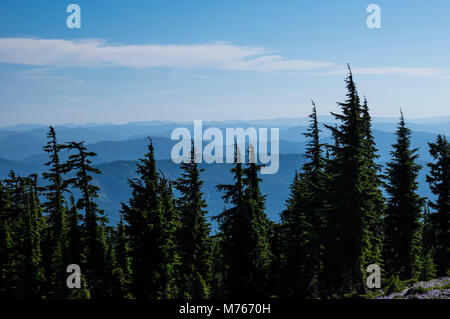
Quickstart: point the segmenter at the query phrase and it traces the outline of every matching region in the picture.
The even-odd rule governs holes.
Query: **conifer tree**
[[[217,216],[220,227],[220,253],[223,257],[223,291],[225,298],[235,297],[268,297],[270,293],[270,286],[268,273],[270,269],[272,256],[269,238],[271,231],[271,224],[264,211],[265,207],[265,198],[260,191],[259,184],[261,180],[258,176],[260,166],[256,164],[255,156],[252,145],[249,149],[249,161],[244,169],[243,167],[239,148],[235,142],[234,165],[231,171],[233,175],[234,184],[217,184],[217,189],[223,192],[223,198],[230,206]]]
[[[282,224],[270,221],[270,231],[269,240],[271,256],[271,260],[269,270],[269,284],[268,293],[270,293],[270,297],[273,298],[279,296],[281,296],[283,287],[282,274],[283,251]]]
[[[242,229],[246,234],[245,240],[241,244],[245,253],[245,257],[241,262],[241,266],[243,273],[242,281],[243,286],[239,296],[267,297],[270,293],[268,284],[270,264],[272,259],[272,254],[270,248],[270,243],[269,238],[271,229],[270,228],[271,224],[265,213],[265,195],[261,195],[260,186],[261,180],[258,175],[261,166],[256,164],[256,155],[251,144],[248,151],[249,155],[249,161],[243,171],[244,197],[244,201],[243,205],[244,211],[242,218],[241,216]]]
[[[235,142],[234,155],[234,163],[231,172],[233,175],[234,184],[220,184],[215,187],[219,190],[224,193],[222,197],[226,203],[232,206],[225,209],[222,213],[215,217],[219,224],[220,232],[216,237],[216,253],[221,257],[220,268],[222,272],[221,285],[221,293],[225,297],[233,297],[240,294],[242,286],[240,282],[245,275],[241,273],[241,268],[242,258],[246,258],[242,243],[247,239],[243,238],[246,236],[244,228],[245,215],[244,204],[244,195],[243,172],[240,150]]]
[[[161,197],[163,210],[163,226],[161,230],[161,239],[163,243],[160,247],[162,251],[162,256],[165,261],[161,269],[161,282],[163,283],[164,289],[162,290],[161,297],[166,299],[171,298],[176,298],[178,295],[178,291],[177,280],[181,264],[178,248],[177,238],[178,232],[181,226],[180,221],[179,214],[175,206],[175,201],[172,188],[172,182],[165,178],[163,174],[160,180]]]
[[[426,203],[422,216],[421,235],[421,250],[420,269],[419,280],[427,281],[435,278],[436,274],[436,266],[434,260],[434,249],[433,242],[434,238],[432,221],[429,207]]]
[[[11,289],[11,245],[12,247],[10,231],[11,215],[11,203],[8,189],[0,180],[0,298],[6,298],[12,294]]]
[[[111,226],[106,226],[101,228],[103,238],[105,239],[105,268],[103,269],[104,273],[102,284],[103,296],[109,299],[117,299],[122,298],[120,291],[120,278],[117,273],[118,265],[117,267],[116,250],[115,244],[116,238],[116,229]]]
[[[290,187],[290,196],[287,201],[287,208],[281,213],[283,244],[283,251],[282,280],[283,284],[282,297],[291,298],[306,298],[310,296],[310,292],[311,268],[307,269],[307,255],[309,252],[309,247],[310,242],[308,237],[311,225],[307,221],[307,217],[304,210],[303,201],[306,197],[307,192],[306,187],[307,183],[302,175],[296,172],[292,183]]]
[[[128,236],[127,238],[125,227],[122,216],[121,215],[115,234],[115,243],[114,247],[115,251],[115,267],[113,270],[113,277],[112,298],[123,299],[129,299],[131,296],[130,292],[131,276],[130,260],[129,256],[128,243]]]
[[[176,222],[173,207],[171,191],[165,183],[161,184],[159,175],[156,168],[153,145],[150,139],[147,153],[137,166],[139,178],[129,181],[132,189],[132,197],[127,204],[122,204],[122,212],[127,225],[127,232],[129,236],[130,252],[132,263],[132,277],[133,293],[136,298],[169,298],[174,297],[174,272],[176,261],[174,253],[176,244],[174,236]]]
[[[99,197],[98,192],[100,188],[92,183],[93,178],[92,174],[100,174],[100,170],[93,167],[90,158],[96,156],[96,153],[87,151],[83,142],[70,142],[64,146],[75,153],[70,155],[66,163],[63,164],[63,173],[68,173],[75,170],[75,176],[67,180],[69,184],[80,191],[81,195],[76,204],[76,208],[84,210],[84,218],[85,252],[86,259],[82,269],[85,269],[86,279],[89,286],[89,290],[93,298],[98,299],[106,298],[102,285],[105,279],[104,275],[106,246],[103,229],[106,219],[103,211],[99,209],[96,200]]]
[[[450,275],[450,145],[445,136],[438,135],[435,143],[429,143],[429,151],[435,162],[433,163],[427,163],[430,169],[430,173],[426,178],[430,186],[431,191],[436,197],[436,201],[429,201],[429,206],[436,212],[432,214],[431,224],[433,240],[433,244],[435,251],[435,258],[437,266],[437,272],[439,276]]]
[[[4,236],[4,242],[2,246],[6,248],[4,254],[8,258],[3,265],[3,271],[5,283],[5,293],[11,298],[18,298],[23,297],[23,290],[20,284],[23,266],[23,244],[24,236],[19,236],[25,232],[23,225],[24,215],[24,201],[21,180],[13,171],[10,171],[7,178],[3,181],[4,189],[3,200],[6,206],[3,210],[2,215],[3,228],[6,232]]]
[[[397,140],[391,152],[392,159],[387,165],[387,176],[388,182],[386,189],[389,195],[385,221],[385,255],[384,259],[387,270],[388,278],[392,275],[398,275],[401,280],[405,280],[413,278],[418,278],[420,269],[421,239],[420,233],[421,229],[420,219],[423,200],[417,193],[418,184],[417,179],[421,166],[416,163],[418,157],[417,152],[418,149],[411,149],[410,140],[411,133],[405,124],[403,114],[401,114],[400,122],[396,130]]]
[[[342,114],[331,113],[340,123],[337,127],[326,125],[335,139],[335,145],[328,146],[332,151],[333,160],[332,201],[333,208],[328,213],[329,220],[328,225],[332,226],[335,238],[330,239],[336,241],[333,255],[334,259],[331,263],[342,276],[339,281],[334,283],[334,289],[340,288],[343,293],[352,293],[365,294],[365,287],[362,271],[366,245],[368,228],[367,221],[370,215],[366,203],[366,184],[369,166],[367,161],[368,145],[366,137],[368,122],[363,116],[363,111],[350,67],[349,68],[349,75],[346,80],[347,88],[347,100],[343,103],[338,103],[341,107]]]
[[[84,248],[84,241],[83,230],[81,227],[81,222],[82,218],[78,212],[75,201],[73,195],[71,195],[70,200],[71,205],[70,208],[66,208],[67,212],[67,262],[70,264],[76,264],[80,265],[84,264],[84,260],[85,256],[83,246]]]
[[[74,264],[81,266],[85,264],[85,240],[84,231],[81,224],[82,216],[78,212],[73,194],[70,195],[70,207],[66,206],[67,216],[66,215],[67,223],[67,234],[66,236],[67,240],[66,255],[67,265]],[[68,292],[67,297],[73,299],[88,299],[90,296],[89,287],[87,287],[86,276],[82,268],[81,271],[81,289],[72,289]]]
[[[175,182],[175,187],[180,194],[176,204],[180,214],[181,227],[179,233],[178,241],[181,260],[179,279],[179,298],[185,298],[203,299],[208,297],[210,293],[211,265],[211,249],[210,226],[206,219],[206,205],[201,188],[203,183],[200,178],[200,174],[203,170],[199,169],[195,159],[196,153],[192,142],[190,161],[181,163],[182,175]]]
[[[225,264],[225,259],[223,253],[223,242],[224,238],[223,234],[219,231],[219,232],[211,236],[212,245],[211,254],[212,263],[211,270],[211,281],[210,298],[215,300],[222,299],[226,299],[228,295],[228,290],[225,289],[225,277],[228,270],[228,265]]]
[[[37,174],[33,174],[24,180],[27,185],[27,210],[28,212],[26,220],[27,224],[26,228],[29,234],[26,238],[27,242],[25,246],[27,251],[26,258],[26,269],[25,273],[30,275],[29,282],[33,282],[30,292],[30,296],[37,298],[42,297],[42,289],[43,283],[46,279],[44,274],[44,270],[42,266],[42,250],[41,235],[44,229],[45,225],[40,203],[39,198],[37,180]]]
[[[324,169],[325,161],[319,138],[320,132],[315,105],[312,101],[313,109],[310,118],[310,127],[304,135],[309,139],[304,157],[306,161],[300,174],[296,173],[291,188],[291,195],[288,201],[287,209],[282,214],[283,226],[285,230],[284,238],[285,244],[285,268],[284,290],[288,297],[318,297],[323,295],[322,283],[323,259],[325,218],[324,213],[326,205],[325,173]]]
[[[381,188],[383,184],[381,173],[381,165],[376,162],[379,158],[373,135],[371,129],[371,120],[367,100],[365,97],[362,108],[362,116],[364,128],[363,130],[364,138],[363,142],[364,148],[363,154],[365,161],[363,186],[364,188],[363,195],[365,198],[363,201],[365,211],[364,216],[365,218],[363,227],[365,231],[363,238],[363,249],[362,264],[364,269],[371,264],[376,264],[382,268],[382,248],[383,224],[382,220],[385,209],[385,200]]]
[[[62,177],[62,165],[60,162],[59,154],[63,146],[57,143],[56,134],[54,128],[50,126],[47,136],[49,140],[43,150],[50,155],[50,161],[44,164],[49,167],[49,171],[43,173],[43,178],[49,182],[44,188],[43,187],[47,201],[43,203],[43,208],[47,215],[47,222],[48,226],[45,233],[44,238],[46,245],[44,252],[47,261],[46,272],[48,291],[51,297],[58,297],[62,298],[66,296],[67,289],[66,284],[66,275],[65,270],[67,266],[66,251],[66,217],[64,193],[66,186]]]
[[[42,266],[41,253],[41,234],[43,227],[42,223],[43,221],[38,200],[36,181],[36,175],[32,175],[28,177],[20,177],[11,172],[5,184],[10,189],[11,195],[11,206],[10,217],[8,226],[10,247],[8,256],[11,267],[8,272],[8,277],[11,289],[9,297],[16,298],[38,298],[42,297],[42,285],[45,279]]]
[[[334,126],[335,130],[331,132],[334,143],[331,145],[325,145],[324,175],[325,179],[324,183],[325,187],[326,195],[324,210],[325,224],[324,249],[323,258],[323,266],[322,285],[325,296],[335,297],[343,293],[340,288],[345,279],[348,274],[348,270],[341,269],[342,265],[340,258],[339,250],[341,245],[340,240],[340,216],[334,205],[336,201],[339,191],[338,181],[337,177],[340,171],[340,165],[335,152],[340,149],[339,141],[335,132],[337,132],[337,125]]]

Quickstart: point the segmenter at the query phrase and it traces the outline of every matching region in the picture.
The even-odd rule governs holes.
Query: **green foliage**
[[[205,209],[206,205],[201,188],[203,183],[200,179],[200,175],[201,171],[194,159],[196,155],[192,141],[191,157],[189,163],[181,163],[182,175],[175,182],[175,186],[180,194],[176,204],[180,214],[181,227],[178,233],[178,243],[181,260],[181,264],[179,270],[178,296],[181,298],[188,298],[203,299],[208,297],[210,293],[211,267],[212,266],[211,255],[212,244],[210,236],[210,226],[206,219],[206,213]]]
[[[72,142],[65,144],[64,148],[72,152],[67,161],[62,167],[62,173],[74,172],[75,176],[67,180],[68,183],[82,194],[76,203],[76,208],[80,210],[84,210],[83,227],[84,244],[85,262],[82,266],[89,286],[88,288],[93,298],[103,299],[107,297],[109,292],[102,288],[102,282],[106,282],[106,275],[104,271],[106,264],[106,244],[103,231],[104,225],[107,221],[103,211],[99,209],[95,200],[99,197],[98,192],[100,188],[92,183],[93,178],[91,174],[100,174],[99,170],[91,165],[92,163],[90,158],[96,156],[96,153],[87,151],[83,143]]]
[[[450,267],[450,178],[450,145],[445,136],[438,135],[436,142],[429,144],[430,155],[434,158],[434,163],[427,163],[430,169],[430,173],[427,177],[427,182],[429,183],[431,192],[438,197],[435,202],[430,201],[429,205],[436,212],[431,215],[431,236],[432,245],[435,250],[435,258],[437,266],[438,275],[444,276]]]
[[[2,195],[2,209],[0,219],[0,229],[2,232],[0,246],[2,256],[6,257],[7,262],[1,261],[0,266],[2,281],[5,285],[0,290],[6,297],[25,298],[39,298],[43,297],[42,287],[45,280],[42,264],[41,243],[41,235],[44,225],[37,190],[37,176],[33,175],[26,177],[20,177],[11,172],[8,179],[4,180]]]
[[[434,252],[430,251],[427,253],[423,252],[421,257],[421,261],[420,266],[421,266],[420,271],[419,280],[426,281],[428,281],[434,278],[436,278],[436,267],[433,258],[433,253]]]
[[[397,142],[393,145],[392,160],[387,165],[387,178],[388,182],[386,189],[389,195],[388,204],[385,221],[385,231],[386,235],[384,260],[386,261],[387,272],[389,275],[396,274],[403,280],[411,278],[418,278],[420,270],[421,238],[420,234],[421,226],[421,209],[423,204],[423,200],[417,193],[418,184],[417,177],[421,166],[416,164],[417,156],[417,149],[410,149],[410,131],[406,126],[402,113],[397,131]]]
[[[338,103],[341,107],[341,114],[333,114],[340,124],[336,126],[325,125],[330,130],[335,141],[335,145],[328,145],[330,153],[326,169],[329,175],[329,204],[326,215],[328,239],[325,250],[327,255],[324,268],[329,277],[326,284],[329,290],[341,290],[340,294],[353,293],[361,295],[365,293],[364,274],[366,265],[373,263],[381,264],[381,242],[382,238],[381,219],[384,208],[384,202],[380,187],[379,166],[374,162],[377,158],[375,145],[371,131],[371,122],[366,101],[361,105],[350,68],[347,82],[347,100],[343,103]]]
[[[387,294],[391,294],[395,292],[399,292],[403,290],[407,287],[407,284],[403,281],[401,281],[397,275],[394,275],[389,278],[388,283],[385,289],[385,293]]]
[[[65,270],[68,265],[66,236],[67,231],[66,222],[66,213],[64,193],[66,190],[66,184],[62,176],[62,165],[60,162],[59,154],[64,145],[57,144],[56,133],[53,127],[50,127],[47,136],[49,140],[43,150],[49,154],[50,160],[44,164],[49,167],[47,172],[42,173],[43,177],[49,183],[43,189],[47,201],[43,203],[42,208],[46,214],[47,222],[43,235],[44,239],[43,252],[44,256],[47,281],[46,288],[48,296],[52,298],[63,298],[67,297],[67,289],[65,281]]]
[[[296,173],[291,188],[291,195],[287,202],[287,208],[282,214],[281,236],[284,243],[283,247],[282,278],[282,294],[286,297],[305,298],[309,297],[316,298],[324,295],[323,279],[323,262],[324,247],[326,243],[325,234],[325,211],[327,203],[326,189],[325,184],[326,179],[325,172],[325,160],[322,155],[323,151],[319,139],[319,126],[317,118],[316,107],[313,101],[313,110],[310,116],[310,125],[308,132],[304,134],[309,140],[305,153],[306,161],[300,174]]]
[[[174,206],[171,186],[166,180],[161,178],[157,172],[155,163],[153,145],[151,140],[148,147],[148,152],[138,165],[138,179],[129,181],[132,191],[132,197],[128,204],[123,204],[122,213],[127,224],[126,229],[129,245],[129,254],[131,258],[131,288],[133,295],[137,298],[174,298],[177,294],[177,288],[176,283],[177,275],[176,271],[179,263],[176,234],[179,227],[178,214]],[[126,276],[129,271],[127,270],[125,253],[127,249],[122,242],[119,252],[121,275]]]
[[[223,199],[230,205],[217,217],[220,227],[219,237],[220,241],[219,251],[222,255],[223,260],[221,265],[223,273],[223,296],[227,298],[233,297],[235,298],[252,296],[256,297],[269,296],[269,271],[271,266],[272,254],[269,238],[271,230],[271,225],[264,211],[265,207],[264,201],[265,197],[261,194],[259,184],[261,180],[258,176],[259,166],[254,163],[254,153],[251,144],[249,150],[249,163],[243,168],[240,150],[235,142],[234,166],[231,170],[235,184],[217,185],[217,189],[223,192]]]

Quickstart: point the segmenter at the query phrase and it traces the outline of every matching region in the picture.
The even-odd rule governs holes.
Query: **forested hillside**
[[[251,145],[246,149],[234,148],[234,164],[198,164],[193,161],[196,151],[192,145],[190,161],[178,165],[160,155],[169,152],[172,144],[164,143],[165,136],[152,136],[142,141],[139,128],[134,128],[135,140],[119,141],[124,136],[116,132],[117,141],[84,143],[67,139],[74,131],[61,132],[67,136],[60,140],[57,129],[49,127],[45,141],[31,139],[20,149],[9,145],[16,160],[0,160],[0,298],[160,299],[181,298],[186,299],[259,297],[264,298],[359,298],[404,296],[412,288],[410,295],[427,295],[425,290],[443,286],[439,297],[446,297],[447,280],[429,281],[438,277],[450,276],[450,144],[444,135],[412,134],[401,112],[394,134],[374,130],[368,100],[361,99],[349,68],[344,101],[339,104],[340,112],[332,115],[335,120],[321,124],[314,101],[308,123],[300,123],[302,155],[280,151],[280,170],[276,175],[260,176],[261,165],[251,161],[239,162],[241,155],[256,156]],[[72,264],[80,265],[82,288],[68,288],[66,268]],[[370,289],[366,283],[369,264],[381,268],[381,287]],[[27,136],[14,133],[3,133],[2,139],[12,138],[18,144]],[[286,138],[285,149],[290,149],[295,142]],[[100,163],[121,155],[125,156],[119,161]],[[285,127],[287,137],[296,132]],[[35,155],[24,154],[30,147]],[[98,150],[105,158],[98,161]],[[426,287],[420,281],[431,282]]]

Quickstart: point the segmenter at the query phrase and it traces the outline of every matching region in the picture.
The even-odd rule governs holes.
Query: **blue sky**
[[[320,0],[316,1],[182,0],[113,1],[87,0],[58,1],[50,0],[1,0],[0,5],[0,126],[22,123],[60,124],[64,123],[149,121],[160,120],[188,121],[193,120],[252,119],[307,116],[310,111],[310,99],[315,100],[321,114],[339,110],[335,103],[345,98],[345,62],[352,65],[360,94],[368,98],[373,115],[379,117],[398,117],[400,106],[408,118],[449,116],[450,86],[450,23],[448,19],[450,4],[448,0],[344,1]],[[69,29],[66,25],[66,8],[71,2],[81,6],[81,29]],[[370,29],[366,27],[367,7],[372,2],[381,7],[381,29]]]

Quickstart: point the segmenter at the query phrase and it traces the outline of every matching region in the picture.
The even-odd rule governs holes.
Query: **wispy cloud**
[[[277,55],[272,55],[264,48],[245,46],[238,46],[221,42],[206,44],[180,45],[161,45],[157,44],[139,45],[113,45],[101,40],[83,40],[73,41],[58,39],[11,38],[0,38],[0,63],[13,64],[19,64],[43,67],[96,67],[119,66],[133,68],[144,68],[161,67],[185,69],[202,68],[225,70],[251,71],[309,70],[333,66],[330,62],[313,61],[293,59],[289,60]]]
[[[450,75],[449,70],[437,68],[408,67],[366,67],[364,68],[352,68],[352,73],[362,75],[403,75],[413,77],[446,77]],[[348,73],[348,69],[343,69],[328,71],[319,74],[326,75],[343,75]]]

